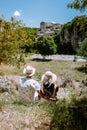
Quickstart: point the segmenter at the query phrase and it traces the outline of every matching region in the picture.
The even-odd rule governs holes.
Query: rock
[[[0,91],[3,92],[10,92],[11,85],[11,81],[6,77],[0,77]]]
[[[17,88],[17,83],[8,77],[6,76],[0,76],[0,92],[8,92],[9,93],[14,92]]]

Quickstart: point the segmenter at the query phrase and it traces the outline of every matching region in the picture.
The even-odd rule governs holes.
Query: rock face
[[[62,29],[60,35],[60,43],[63,44],[67,43],[71,43],[72,46],[74,51],[76,51],[76,50],[81,42],[83,41],[86,36],[87,30],[87,17],[85,16],[79,16],[75,17],[72,21],[65,24]]]

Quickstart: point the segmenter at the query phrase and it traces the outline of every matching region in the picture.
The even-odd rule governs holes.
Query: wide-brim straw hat
[[[45,72],[45,73],[42,77],[42,82],[47,82],[47,80],[51,80],[52,84],[53,83],[57,80],[57,76],[53,73],[50,71],[49,71]]]
[[[28,65],[24,68],[23,73],[24,74],[26,74],[28,76],[33,76],[35,73],[35,68],[31,67],[33,66]]]

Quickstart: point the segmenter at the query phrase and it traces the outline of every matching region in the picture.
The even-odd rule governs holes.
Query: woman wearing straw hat
[[[59,88],[58,87],[58,83],[57,76],[53,73],[50,71],[46,71],[42,76],[42,80],[41,78],[42,84],[42,91],[46,97],[47,96],[49,98],[50,98],[53,97],[51,98],[56,97],[57,99],[57,93]]]

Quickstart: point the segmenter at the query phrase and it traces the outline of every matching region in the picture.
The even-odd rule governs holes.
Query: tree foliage
[[[56,53],[56,43],[55,45],[54,41],[52,37],[44,36],[40,36],[42,37],[37,38],[36,42],[34,43],[34,47],[37,51],[39,53],[44,56],[49,55]]]
[[[87,58],[87,38],[85,38],[81,44],[78,50],[78,55],[80,55],[84,57],[86,60]]]
[[[67,6],[70,8],[73,8],[78,10],[83,11],[87,8],[87,0],[74,0],[73,2],[68,4]]]
[[[24,29],[26,33],[26,43],[24,47],[25,49],[26,54],[28,52],[33,52],[33,48],[32,48],[34,40],[35,42],[36,32],[40,29],[38,28],[33,28],[25,27]]]
[[[21,22],[23,21],[18,20],[20,21],[15,20],[12,16],[10,20],[11,21],[6,21],[4,17],[0,18],[0,53],[1,51],[0,56],[0,63],[3,62],[7,63],[8,62],[12,63],[13,61],[13,64],[19,64],[22,60],[23,62],[23,54],[26,50],[26,47],[28,51],[29,47],[31,47],[31,45],[35,39],[34,37],[37,30],[38,29],[31,29],[27,27],[25,27],[25,25]]]

